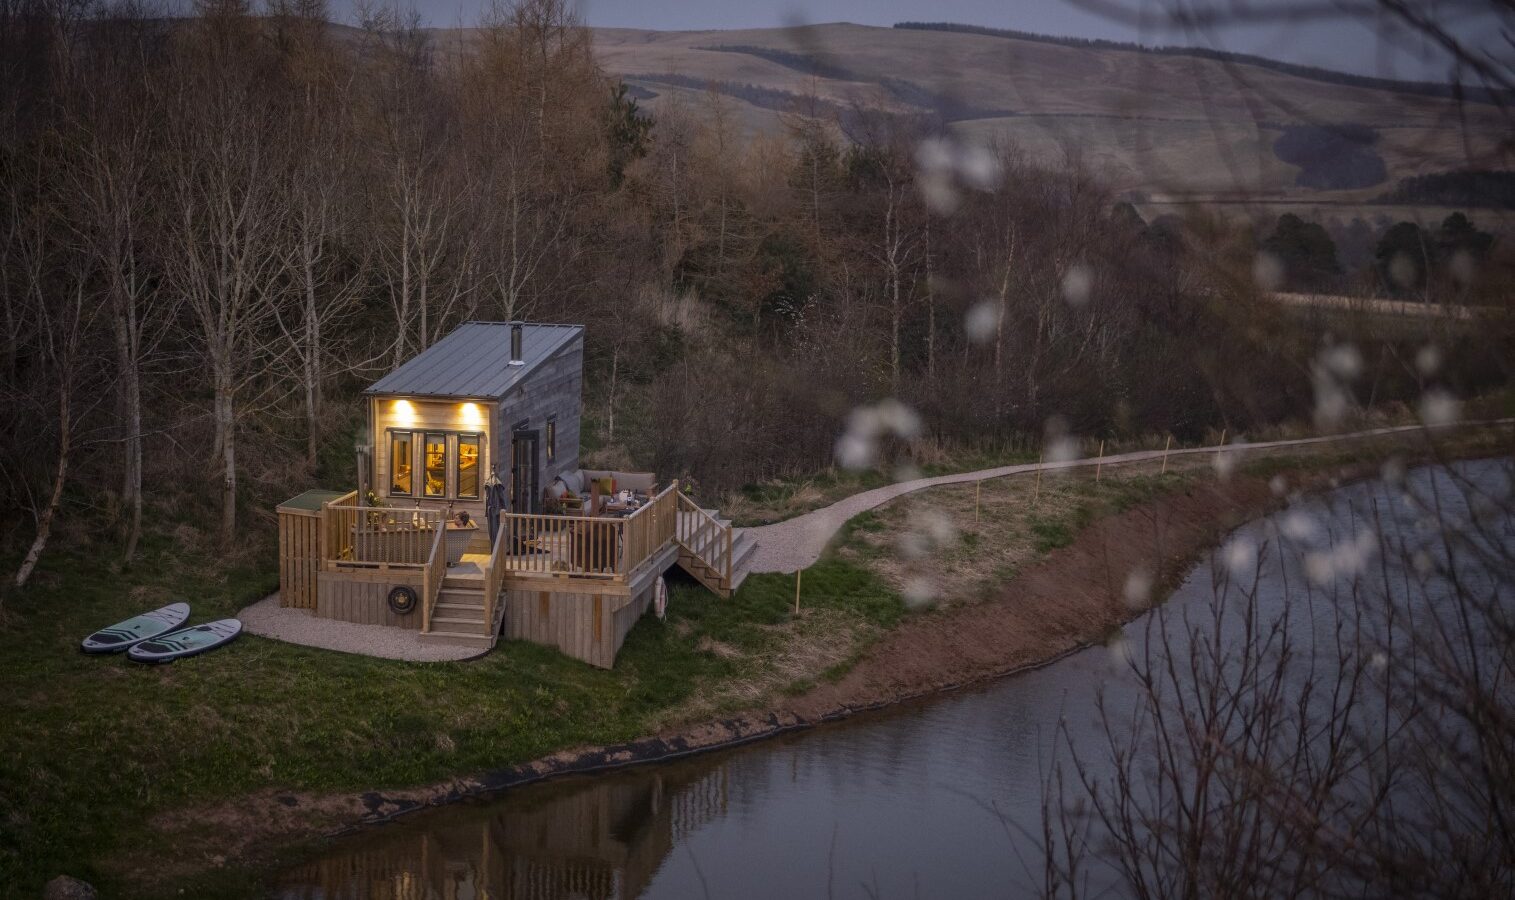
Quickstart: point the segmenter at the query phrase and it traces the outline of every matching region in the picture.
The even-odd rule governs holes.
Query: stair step
[[[483,604],[457,603],[442,601],[437,603],[434,609],[434,617],[440,616],[462,618],[475,618],[482,620],[484,613]]]
[[[735,593],[746,579],[750,573],[746,568],[734,571],[731,588],[731,592]]]
[[[444,587],[438,592],[439,599],[445,600],[449,599],[459,602],[476,602],[483,604],[483,590],[479,588]]]
[[[434,616],[431,620],[433,631],[487,635],[489,630],[488,624],[481,618],[470,618],[443,616]]]
[[[477,647],[483,649],[489,649],[493,647],[494,641],[490,635],[486,634],[435,630],[421,633],[422,640],[427,642],[457,644]]]

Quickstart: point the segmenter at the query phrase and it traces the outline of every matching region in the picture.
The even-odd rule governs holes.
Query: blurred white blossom
[[[1238,535],[1225,544],[1221,552],[1222,563],[1230,574],[1234,576],[1246,575],[1254,573],[1257,558],[1257,548],[1254,542],[1246,536]]]
[[[1300,510],[1291,510],[1283,517],[1280,530],[1283,536],[1293,541],[1302,543],[1314,541],[1320,531],[1319,525],[1315,518]]]
[[[1069,267],[1062,278],[1061,287],[1063,299],[1071,306],[1080,307],[1087,304],[1091,296],[1094,279],[1092,270],[1084,263],[1075,263]]]
[[[1123,597],[1127,606],[1133,610],[1143,609],[1150,603],[1153,585],[1153,576],[1150,570],[1142,565],[1131,571],[1128,575],[1123,590]]]
[[[1419,349],[1416,355],[1416,367],[1422,376],[1431,376],[1439,370],[1442,362],[1442,352],[1436,344],[1427,344]]]
[[[995,300],[983,300],[973,305],[965,315],[964,327],[969,341],[976,343],[983,343],[992,339],[998,328],[1000,320],[1000,306]]]
[[[903,599],[907,607],[913,610],[920,609],[931,605],[936,601],[937,591],[935,583],[929,576],[917,574],[907,578],[902,591]]]
[[[1048,463],[1066,463],[1079,458],[1079,443],[1069,432],[1068,423],[1063,417],[1055,415],[1046,420],[1043,460]]]
[[[1282,497],[1286,495],[1289,487],[1287,478],[1281,474],[1275,474],[1269,481],[1269,485],[1270,493],[1276,497]]]
[[[1390,262],[1389,271],[1391,280],[1398,286],[1402,288],[1413,288],[1418,274],[1418,266],[1414,260],[1406,254],[1402,252],[1396,254]]]
[[[1359,352],[1352,345],[1336,345],[1323,349],[1312,364],[1311,375],[1315,398],[1314,418],[1318,428],[1329,429],[1339,425],[1353,406],[1353,400],[1349,385],[1362,371],[1362,361]]]
[[[1455,252],[1450,262],[1449,271],[1456,282],[1460,285],[1465,287],[1471,285],[1477,278],[1477,262],[1473,255],[1465,249],[1460,249]]]
[[[1452,425],[1460,419],[1460,402],[1446,390],[1434,389],[1423,394],[1419,409],[1421,419],[1425,425],[1433,427]]]
[[[1264,291],[1276,291],[1283,285],[1285,271],[1282,263],[1274,254],[1264,251],[1257,254],[1254,260],[1252,273],[1254,282],[1258,288]]]
[[[1328,585],[1339,578],[1352,578],[1362,573],[1377,549],[1377,534],[1370,529],[1363,529],[1352,539],[1339,542],[1327,550],[1309,553],[1305,557],[1305,571],[1308,578],[1318,586]]]
[[[835,456],[838,464],[845,468],[854,470],[871,468],[877,460],[880,439],[891,435],[906,440],[912,440],[919,435],[920,423],[919,414],[893,398],[888,398],[875,405],[858,407],[849,415],[846,430],[838,439],[835,448]]]
[[[960,186],[979,191],[993,190],[1002,180],[1002,166],[992,150],[978,143],[960,140],[952,137],[932,137],[921,141],[916,150],[917,176],[916,182],[924,202],[935,212],[945,215],[955,211],[961,200]]]
[[[1235,470],[1240,460],[1240,452],[1235,450],[1223,449],[1215,453],[1212,461],[1212,465],[1219,479],[1227,482]]]

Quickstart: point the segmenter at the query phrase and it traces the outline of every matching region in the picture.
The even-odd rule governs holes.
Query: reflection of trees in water
[[[726,813],[729,798],[726,766],[711,759],[643,772],[534,789],[485,806],[448,808],[444,813],[378,832],[289,874],[279,894],[285,898],[372,898],[376,900],[505,900],[572,897],[608,900],[639,897],[674,845],[703,825]]]

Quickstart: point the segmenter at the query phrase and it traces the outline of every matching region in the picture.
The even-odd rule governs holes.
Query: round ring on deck
[[[387,601],[392,612],[399,615],[407,615],[414,611],[418,603],[418,598],[414,589],[405,585],[400,585],[393,588],[388,594]]]

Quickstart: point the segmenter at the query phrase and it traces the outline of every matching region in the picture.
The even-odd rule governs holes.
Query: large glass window
[[[412,432],[391,432],[390,445],[390,460],[391,482],[389,494],[408,496],[413,494],[414,487],[413,483]]]
[[[456,485],[457,497],[465,499],[477,499],[480,495],[480,458],[481,436],[477,434],[460,434],[457,439],[458,445]]]
[[[424,495],[428,497],[446,497],[447,447],[447,439],[445,434],[428,432],[425,436],[424,453]]]

